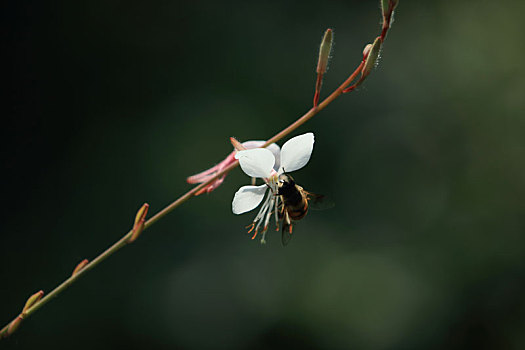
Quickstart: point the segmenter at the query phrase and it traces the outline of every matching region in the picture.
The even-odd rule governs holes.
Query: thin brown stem
[[[58,295],[86,273],[95,267],[107,258],[128,244],[133,233],[133,229],[125,234],[125,235],[77,272],[64,281],[44,297],[23,312],[0,330],[0,339],[9,336],[18,326],[22,320],[27,318]],[[318,76],[316,84],[316,95],[314,98],[314,107],[287,127],[266,141],[266,143],[261,147],[265,147],[282,139],[305,123],[335,100],[339,96],[346,92],[353,90],[353,88],[346,89],[358,76],[361,72],[364,66],[365,61],[362,61],[352,74],[335,90],[325,99],[318,105],[320,88],[322,83],[322,75]],[[181,196],[156,214],[144,223],[144,231],[159,220],[179,206],[194,196],[198,194],[206,187],[238,166],[238,161],[235,161],[207,181],[196,186]],[[382,28],[381,37],[382,41],[386,36],[390,22],[390,13]],[[10,325],[17,326],[10,329]],[[358,86],[358,82],[353,86]]]
[[[38,302],[25,311],[24,319],[28,317],[39,309],[66,289],[78,279],[90,270],[122,248],[126,245],[133,232],[131,230],[120,239],[97,257],[86,265],[77,273],[68,278]],[[338,88],[317,107],[311,109],[295,122],[268,140],[263,147],[280,140],[285,137],[314,116],[339,96],[343,93],[344,88],[354,80],[360,72],[363,65],[362,62],[351,76]],[[238,161],[236,161],[216,174],[206,182],[198,185],[193,188],[174,201],[145,222],[144,229],[145,230],[176,208],[194,196],[198,192],[221,176],[229,172],[238,166]],[[0,331],[0,335],[4,335],[7,331],[11,322]]]

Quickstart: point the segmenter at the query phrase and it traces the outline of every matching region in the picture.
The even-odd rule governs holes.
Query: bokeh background
[[[0,345],[21,349],[48,348],[101,349],[117,348],[202,349],[210,348],[251,349],[281,348],[338,349],[525,349],[525,81],[523,71],[523,3],[506,1],[401,1],[379,65],[360,90],[342,97],[293,135],[313,130],[317,140],[310,164],[293,175],[306,189],[331,196],[337,206],[325,212],[311,212],[296,228],[294,240],[284,249],[278,233],[270,232],[266,247],[250,239],[244,229],[253,215],[236,216],[231,213],[232,194],[249,179],[237,168],[217,191],[191,200],[147,231],[138,242],[117,253],[27,320],[13,337]],[[92,259],[130,229],[136,209],[146,200],[154,213],[190,188],[184,177],[212,166],[231,151],[230,135],[243,140],[268,138],[306,112],[312,101],[318,45],[326,27],[335,29],[335,52],[324,84],[324,97],[347,77],[360,60],[362,48],[380,31],[379,1],[279,1],[35,2],[5,1],[1,4],[3,65],[2,176],[0,318],[3,326],[18,313],[29,295],[41,289],[49,293],[84,258]]]

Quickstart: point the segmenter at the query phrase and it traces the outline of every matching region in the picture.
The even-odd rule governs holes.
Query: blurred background
[[[285,348],[326,349],[525,349],[525,118],[522,19],[525,7],[520,1],[401,1],[377,68],[358,91],[341,97],[291,136],[313,130],[317,139],[310,164],[293,175],[307,190],[331,196],[337,206],[329,211],[312,212],[296,226],[293,242],[283,249],[279,233],[269,232],[265,247],[250,239],[244,228],[253,219],[253,213],[235,217],[230,210],[234,192],[250,180],[237,168],[217,191],[192,199],[146,231],[138,241],[117,253],[27,320],[13,337],[0,345],[23,349],[45,348],[108,349],[123,346],[129,349]],[[153,214],[190,188],[184,179],[221,161],[231,150],[230,135],[242,140],[267,139],[310,109],[313,94],[318,45],[326,27],[335,29],[335,50],[324,85],[323,97],[338,86],[360,62],[362,48],[380,32],[379,1],[216,2],[206,1],[106,2],[2,2],[3,93],[2,162],[3,185],[0,245],[0,317],[2,326],[19,313],[28,296],[41,289],[48,293],[70,274],[81,259],[93,259],[130,229],[137,209],[147,201]]]

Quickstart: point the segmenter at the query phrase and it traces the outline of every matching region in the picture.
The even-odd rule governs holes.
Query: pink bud
[[[240,151],[248,149],[242,145],[236,138],[232,137],[230,137],[230,141],[236,151]]]
[[[145,203],[138,211],[136,215],[131,237],[129,238],[128,243],[134,242],[139,236],[142,232],[144,228],[145,223],[145,219],[149,208],[149,204]]]
[[[72,276],[76,275],[79,272],[87,265],[89,261],[86,259],[84,259],[76,266],[72,274]]]
[[[218,173],[222,171],[233,163],[236,162],[235,155],[238,150],[252,149],[261,147],[267,142],[263,141],[248,141],[241,143],[233,137],[229,139],[236,150],[232,152],[223,160],[218,164],[202,172],[191,176],[186,179],[187,183],[194,184],[209,182]],[[197,196],[203,193],[210,193],[221,185],[225,181],[226,174],[223,174],[208,185],[204,187],[194,194]],[[273,153],[276,158],[276,167],[279,165],[277,161],[280,157],[279,155],[280,149],[276,144],[272,144],[267,147]]]
[[[13,334],[19,327],[23,320],[23,318],[20,314],[17,318],[10,323],[7,331],[5,335],[5,337],[7,337]]]
[[[363,50],[363,59],[367,60],[365,59],[367,58],[370,51],[372,47],[372,43],[371,45],[370,43],[366,45]]]
[[[363,79],[370,74],[371,70],[375,67],[377,60],[378,59],[381,47],[381,38],[377,37],[371,47],[368,51],[368,54],[362,72],[362,77],[361,81]],[[365,50],[366,52],[366,48],[365,46]]]

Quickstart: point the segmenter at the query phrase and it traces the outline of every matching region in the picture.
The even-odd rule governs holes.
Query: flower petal
[[[263,199],[267,189],[267,185],[263,185],[259,186],[244,186],[239,189],[235,194],[232,204],[232,210],[234,214],[241,214],[250,211],[254,209],[260,204]]]
[[[277,144],[273,143],[266,147],[273,153],[273,154],[275,158],[275,163],[273,167],[273,168],[277,172],[280,166],[280,148]]]
[[[275,163],[275,158],[273,154],[270,150],[262,148],[257,148],[255,149],[245,150],[237,152],[235,158],[239,160],[241,168],[248,176],[260,178],[265,178],[269,177]]]
[[[282,146],[281,153],[281,167],[279,171],[281,173],[285,171],[290,172],[297,170],[305,166],[308,162],[313,151],[314,137],[314,133],[307,133],[295,137],[289,140]]]
[[[276,171],[278,171],[280,164],[280,147],[276,143],[272,143],[265,148],[269,149],[272,152],[275,158],[275,163],[273,169]],[[266,143],[266,141],[258,140],[251,140],[249,141],[243,142],[242,145],[248,149],[260,148],[261,147]]]

